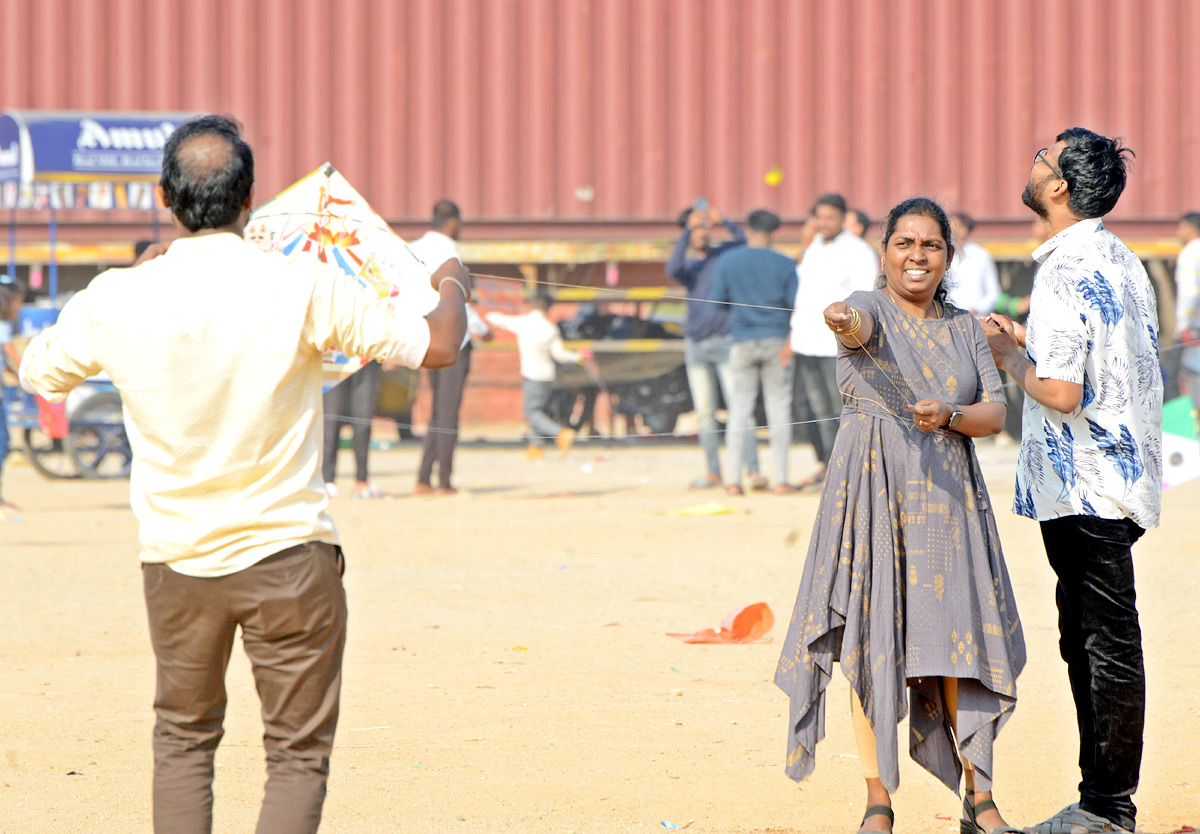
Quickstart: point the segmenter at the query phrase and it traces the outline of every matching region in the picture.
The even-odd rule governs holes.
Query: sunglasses
[[[1048,161],[1046,155],[1050,148],[1044,148],[1035,153],[1035,164],[1040,161],[1044,164],[1060,179],[1065,179],[1061,171]]]

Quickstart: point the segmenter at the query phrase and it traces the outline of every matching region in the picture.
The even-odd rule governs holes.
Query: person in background
[[[368,469],[372,424],[382,381],[382,365],[377,361],[371,360],[324,394],[325,423],[324,428],[324,451],[322,471],[329,497],[336,497],[339,491],[335,483],[337,462],[342,428],[348,425],[352,428],[352,445],[355,461],[355,480],[352,497],[356,499],[372,499],[385,498],[386,494],[370,483]]]
[[[8,512],[14,511],[18,508],[6,500],[3,493],[3,468],[10,449],[10,437],[7,424],[6,404],[4,389],[7,385],[7,377],[16,374],[20,364],[12,341],[15,333],[15,328],[24,298],[23,287],[16,279],[6,274],[0,274],[0,523],[5,521]]]
[[[1178,229],[1180,238],[1185,245],[1177,258],[1175,276],[1176,298],[1176,338],[1187,346],[1183,348],[1180,361],[1181,375],[1200,421],[1200,212],[1189,212],[1181,218]]]
[[[519,316],[494,312],[487,314],[486,319],[490,324],[513,333],[517,336],[522,381],[524,414],[530,428],[526,456],[530,459],[542,459],[547,440],[553,440],[564,455],[569,451],[573,443],[574,431],[557,423],[547,412],[557,374],[556,362],[569,363],[583,363],[586,354],[565,349],[560,330],[546,315],[551,303],[550,296],[539,293],[528,302],[529,311]]]
[[[729,475],[726,492],[732,495],[743,495],[742,476],[743,445],[749,436],[742,428],[752,428],[754,410],[760,388],[764,398],[769,428],[775,494],[786,494],[797,491],[788,482],[788,458],[791,435],[791,377],[786,356],[791,304],[796,294],[797,279],[794,261],[770,249],[772,236],[781,224],[778,216],[768,210],[756,210],[748,216],[748,244],[725,254],[718,263],[712,293],[713,300],[729,304],[733,343],[730,358],[732,393],[728,421]]]
[[[1118,141],[1075,126],[1059,134],[1052,145],[1035,153],[1022,200],[1041,218],[1052,236],[1032,253],[1039,266],[1034,280],[1029,322],[1024,329],[997,313],[982,320],[994,360],[1025,392],[1021,448],[1017,467],[1014,512],[1039,522],[1048,560],[1057,577],[1060,645],[1077,711],[1080,771],[1079,800],[1031,829],[1036,834],[1134,832],[1146,702],[1146,684],[1131,546],[1160,520],[1162,484],[1162,379],[1159,361],[1158,321],[1154,289],[1139,258],[1102,223],[1125,189],[1130,151]]]
[[[732,384],[729,365],[732,339],[728,308],[711,302],[711,290],[719,257],[745,244],[746,238],[740,226],[724,219],[716,209],[699,199],[694,206],[684,210],[677,221],[683,231],[666,265],[666,275],[686,289],[688,294],[684,347],[685,366],[691,395],[698,419],[699,442],[705,457],[706,474],[692,481],[691,488],[710,488],[722,485],[719,449],[720,442],[717,412],[719,397],[722,392],[727,405],[732,401]],[[769,483],[760,475],[756,440],[751,436],[744,445],[744,462],[752,489],[766,489]],[[730,236],[729,240],[713,245],[711,234],[715,227],[723,227]]]
[[[818,471],[800,482],[799,487],[817,486],[822,482],[837,432],[842,403],[837,377],[837,339],[823,323],[822,312],[831,302],[843,300],[853,292],[871,290],[879,271],[879,253],[862,239],[845,230],[846,203],[842,195],[830,193],[817,198],[807,228],[812,234],[797,266],[798,284],[788,343],[780,352],[780,361],[790,361],[793,374],[793,413],[814,421],[808,425],[809,437],[819,464]]]
[[[975,227],[975,221],[965,213],[959,212],[951,215],[951,224],[955,241],[956,251],[948,282],[949,302],[979,317],[993,312],[1000,294],[1000,286],[995,261],[985,248],[969,239]]]
[[[424,438],[414,495],[454,495],[457,491],[452,484],[453,459],[459,437],[459,417],[465,385],[470,369],[473,337],[485,342],[493,339],[492,331],[469,303],[466,307],[469,331],[460,350],[458,360],[452,367],[429,371],[432,400],[431,418]],[[462,228],[461,212],[456,204],[448,200],[440,200],[433,208],[432,229],[410,244],[410,249],[432,272],[449,259],[461,261],[457,242]],[[438,470],[439,485],[435,490],[432,481],[435,464]]]
[[[845,215],[843,229],[855,236],[866,241],[868,229],[870,228],[870,221],[868,215],[861,210],[848,210]]]
[[[154,700],[152,815],[157,834],[206,834],[213,829],[213,776],[227,708],[226,671],[239,632],[260,699],[267,778],[256,831],[313,834],[320,826],[338,714],[348,613],[342,575],[345,564],[320,472],[322,354],[327,348],[419,367],[452,365],[462,341],[471,277],[457,264],[445,264],[429,281],[442,301],[426,317],[363,292],[354,280],[314,259],[292,260],[265,253],[242,236],[253,201],[254,159],[236,121],[212,114],[181,123],[164,144],[159,198],[171,210],[179,239],[150,249],[141,265],[103,272],[64,306],[57,322],[34,338],[21,359],[22,388],[57,403],[88,377],[105,371],[121,393],[133,457],[129,499],[139,524],[143,586],[158,675]]]

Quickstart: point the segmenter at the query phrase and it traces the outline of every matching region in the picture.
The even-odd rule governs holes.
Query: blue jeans
[[[745,442],[754,440],[753,415],[760,385],[763,392],[769,430],[774,482],[778,485],[786,484],[788,477],[788,458],[792,428],[790,418],[792,391],[791,371],[779,363],[779,356],[786,342],[784,337],[742,341],[734,343],[731,350],[730,369],[732,388],[728,427],[730,431],[728,444],[730,461],[729,483],[740,485],[742,478],[741,459]],[[738,427],[747,427],[748,432],[737,432]]]
[[[10,450],[10,439],[7,421],[5,396],[6,392],[3,386],[0,386],[0,500],[3,496],[2,481],[3,470],[4,464]]]
[[[705,456],[707,473],[719,477],[721,473],[719,454],[720,439],[716,414],[719,390],[723,393],[727,406],[732,404],[732,378],[730,374],[730,352],[732,345],[732,335],[723,335],[700,340],[685,339],[685,367],[694,408],[697,413],[700,444]],[[743,451],[745,468],[753,474],[759,471],[756,439],[750,430]]]

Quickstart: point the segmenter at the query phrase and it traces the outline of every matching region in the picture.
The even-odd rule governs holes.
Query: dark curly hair
[[[885,221],[882,248],[884,252],[899,220],[906,216],[915,215],[929,217],[937,223],[947,247],[947,270],[934,293],[933,299],[944,304],[948,293],[948,275],[951,257],[953,253],[952,234],[949,218],[943,208],[934,200],[924,197],[913,197],[905,200],[891,209]],[[881,273],[876,283],[876,288],[884,288],[886,284],[886,275]]]
[[[1126,185],[1128,165],[1135,152],[1121,144],[1121,138],[1111,139],[1080,127],[1073,127],[1059,134],[1055,140],[1066,143],[1058,157],[1058,166],[1069,190],[1068,207],[1074,215],[1085,219],[1105,216],[1114,208]]]
[[[254,180],[254,166],[252,150],[242,138],[240,124],[229,116],[207,115],[183,123],[170,135],[164,147],[162,172],[160,182],[168,206],[184,227],[193,232],[224,227],[236,222],[251,193]],[[220,137],[227,143],[228,151],[220,156],[186,152],[190,141],[204,135]]]

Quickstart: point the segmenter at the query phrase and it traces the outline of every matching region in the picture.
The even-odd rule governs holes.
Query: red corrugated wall
[[[1127,138],[1139,157],[1117,217],[1167,220],[1200,205],[1200,3],[1190,0],[421,0],[4,0],[0,5],[0,105],[16,108],[207,110],[230,112],[243,120],[258,157],[260,195],[270,195],[328,158],[391,220],[423,220],[434,200],[449,194],[476,224],[545,224],[544,234],[569,237],[585,225],[614,221],[663,222],[700,194],[735,214],[766,205],[793,219],[803,215],[817,192],[838,189],[875,216],[903,196],[925,192],[986,219],[1028,220],[1019,198],[1033,152],[1075,123]],[[762,180],[773,165],[784,172],[778,188]]]

